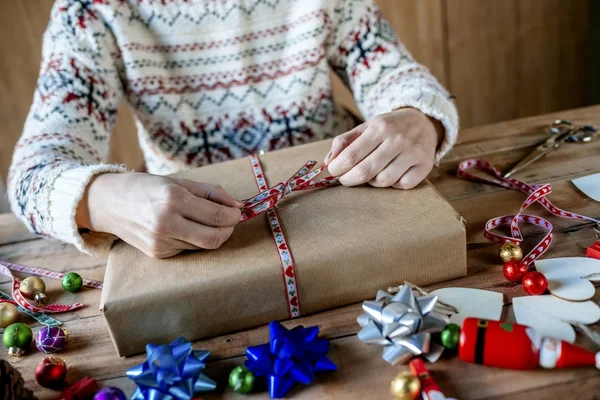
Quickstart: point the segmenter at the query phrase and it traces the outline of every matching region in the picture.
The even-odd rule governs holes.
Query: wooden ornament
[[[563,321],[558,318],[545,314],[527,306],[520,301],[525,298],[526,297],[518,297],[513,299],[513,307],[515,318],[519,324],[528,326],[534,329],[543,336],[550,337],[566,341],[572,344],[575,340],[576,334],[574,329],[570,324]],[[542,296],[525,296],[528,298],[536,298]]]
[[[476,289],[464,288],[443,288],[432,291],[430,295],[438,296],[439,300],[455,307],[459,312],[450,316],[450,322],[454,323],[461,326],[465,318],[471,317],[494,320],[498,320],[501,318],[503,303],[503,294],[496,292]]]
[[[556,296],[565,300],[578,301],[590,300],[595,294],[595,288],[592,282],[600,282],[600,260],[584,257],[565,257],[563,258],[558,258],[539,260],[535,260],[535,266],[538,271],[544,274],[548,282],[548,289],[552,295]]]

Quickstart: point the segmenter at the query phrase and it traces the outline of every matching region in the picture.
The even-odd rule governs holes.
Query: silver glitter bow
[[[431,334],[439,332],[449,323],[449,317],[434,310],[438,299],[437,296],[423,296],[416,298],[410,286],[405,285],[400,288],[398,293],[394,295],[382,290],[378,291],[375,301],[365,301],[362,306],[364,313],[356,319],[362,328],[358,334],[358,338],[366,344],[384,345],[383,359],[390,364],[405,363],[415,356],[423,356],[431,362],[435,362],[441,356],[444,347],[431,341]]]

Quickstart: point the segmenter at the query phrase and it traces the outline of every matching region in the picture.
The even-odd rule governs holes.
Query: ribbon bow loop
[[[203,373],[206,358],[211,354],[207,351],[193,351],[190,343],[182,337],[177,339],[168,345],[160,345],[148,344],[146,347],[147,361],[132,368],[127,371],[127,376],[137,384],[137,388],[132,396],[132,400],[190,400],[197,394],[215,389],[216,383],[205,375]]]
[[[338,184],[339,180],[337,178],[330,176],[319,179],[314,179],[326,170],[327,166],[325,165],[313,170],[314,166],[318,163],[314,160],[309,160],[293,175],[287,180],[278,183],[268,189],[263,173],[258,173],[260,166],[257,156],[253,155],[251,159],[252,166],[254,170],[258,185],[261,192],[253,197],[243,201],[244,206],[242,210],[241,222],[255,217],[265,212],[269,209],[276,206],[284,197],[296,191],[318,188]]]

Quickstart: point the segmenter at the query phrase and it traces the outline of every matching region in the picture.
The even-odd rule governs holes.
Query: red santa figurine
[[[460,336],[459,347],[459,357],[463,361],[507,369],[524,370],[540,367],[551,369],[592,366],[600,369],[600,353],[595,353],[569,343],[556,339],[544,337],[532,328],[513,323],[472,318],[468,318],[464,320]]]
[[[586,256],[590,258],[600,259],[600,224],[599,224],[595,231],[596,231],[596,241],[592,246],[588,247],[586,252]]]

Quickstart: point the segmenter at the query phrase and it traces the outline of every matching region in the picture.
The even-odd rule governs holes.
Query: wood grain
[[[518,193],[456,179],[453,174],[459,156],[486,157],[508,163],[516,161],[520,150],[529,148],[539,132],[536,128],[559,114],[553,114],[497,124],[463,132],[464,143],[457,146],[448,162],[444,162],[432,181],[468,221],[468,277],[431,286],[427,289],[450,286],[483,288],[503,293],[506,304],[510,304],[512,297],[525,295],[521,287],[507,282],[502,275],[496,247],[481,239],[481,228],[486,219],[516,209],[525,196]],[[369,398],[389,398],[388,386],[392,376],[406,367],[391,367],[380,359],[381,349],[360,344],[355,336],[358,329],[355,319],[360,310],[360,303],[285,322],[289,327],[298,324],[319,325],[323,337],[332,339],[331,357],[340,365],[340,372],[318,377],[316,383],[308,387],[296,387],[290,395],[300,399]],[[593,399],[600,384],[600,375],[592,368],[546,371],[513,372],[466,364],[453,357],[441,361],[431,366],[431,371],[446,394],[460,399],[557,398]],[[51,300],[65,302],[81,301],[88,305],[84,310],[58,316],[73,334],[69,346],[59,354],[69,362],[68,381],[72,382],[86,375],[96,378],[104,385],[116,385],[131,393],[134,387],[124,376],[125,370],[143,360],[143,356],[119,359],[113,349],[102,317],[98,310],[100,291],[87,289],[77,294],[64,293],[59,288],[59,282],[47,280]],[[14,215],[1,215],[0,226],[8,226],[16,235],[0,236],[0,259],[63,271],[73,270],[93,279],[102,279],[107,255],[93,258],[78,253],[72,246],[45,240],[32,240],[20,230]],[[555,155],[560,159],[545,158],[533,165],[526,173],[531,182],[551,181],[555,189],[552,200],[572,211],[593,214],[598,206],[580,193],[569,183],[570,178],[586,169],[592,172],[600,171],[599,151],[600,141],[585,146],[560,148]],[[261,327],[197,342],[193,347],[208,349],[214,352],[206,372],[220,382],[219,391],[203,398],[239,398],[229,390],[224,390],[224,383],[229,370],[243,362],[244,348],[267,341],[267,327]],[[592,223],[552,218],[557,228],[554,243],[547,256],[554,257],[581,255],[594,238]],[[41,389],[33,380],[33,370],[44,355],[33,353],[22,359],[18,366],[30,387],[40,399],[50,399],[57,393]],[[600,114],[600,106],[560,113],[580,122],[595,122]],[[536,229],[524,229],[526,236],[525,248],[531,247],[541,235]],[[511,150],[495,151],[495,143],[503,143],[509,138],[515,143]],[[7,279],[1,279],[0,290],[8,290]],[[513,318],[509,306],[505,308],[505,318]],[[267,398],[263,392],[251,398]],[[590,346],[584,339],[581,345]]]
[[[516,77],[517,91],[515,99],[517,110],[517,116],[523,116],[563,109],[567,107],[577,107],[585,104],[587,97],[587,84],[589,80],[589,66],[590,55],[589,48],[590,26],[589,10],[590,2],[583,0],[552,0],[543,2],[535,1],[516,1],[517,40]]]
[[[492,1],[466,0],[447,0],[447,12],[449,67],[450,90],[456,97],[462,126],[466,127],[513,118],[518,114],[514,97],[517,92],[516,82],[514,78],[517,64],[516,37],[517,28],[514,11],[514,0],[496,2]]]

